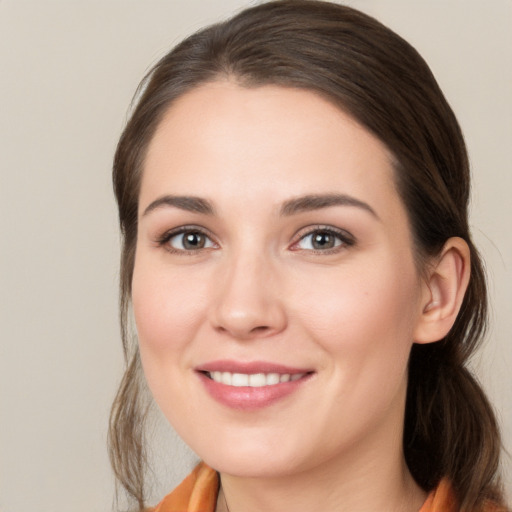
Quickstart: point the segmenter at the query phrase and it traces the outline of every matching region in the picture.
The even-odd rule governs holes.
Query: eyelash
[[[347,231],[324,225],[316,225],[304,228],[295,236],[299,238],[290,246],[290,250],[295,251],[305,251],[312,254],[325,255],[334,254],[354,245],[356,242],[355,238]],[[202,228],[195,226],[183,226],[166,232],[156,240],[158,246],[164,247],[168,251],[175,254],[186,255],[194,255],[204,250],[209,250],[215,247],[203,247],[196,249],[177,249],[171,246],[169,242],[175,237],[189,233],[190,234],[196,233],[208,239],[214,246],[217,245],[210,233]],[[301,241],[316,234],[323,234],[335,237],[339,243],[333,247],[328,249],[303,249],[296,247]]]
[[[176,249],[170,245],[170,241],[175,237],[189,233],[190,234],[194,233],[203,236],[215,245],[217,245],[213,240],[213,238],[209,232],[197,226],[181,226],[181,227],[167,231],[156,240],[158,246],[164,247],[169,253],[184,255],[193,255],[197,254],[201,251],[210,249],[213,247],[205,247],[197,249],[185,250],[187,249]]]
[[[355,245],[356,241],[354,237],[347,231],[330,226],[322,225],[316,225],[314,226],[310,226],[303,229],[297,234],[298,240],[291,245],[291,250],[298,251],[303,250],[313,254],[322,255],[326,255],[335,254]],[[333,247],[328,249],[305,249],[295,248],[300,242],[305,240],[308,237],[314,236],[316,234],[324,234],[335,237],[339,243]]]

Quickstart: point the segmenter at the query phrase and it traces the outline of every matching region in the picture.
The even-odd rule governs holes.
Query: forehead
[[[369,200],[375,191],[386,192],[390,199],[399,200],[395,187],[392,156],[383,143],[350,116],[319,95],[311,91],[275,86],[247,88],[228,81],[220,81],[203,85],[178,98],[166,112],[150,143],[145,161],[140,200],[141,209],[158,194],[166,193],[211,196],[213,200],[243,197],[246,201],[261,200],[278,202],[292,196],[315,193],[338,192],[364,196]]]

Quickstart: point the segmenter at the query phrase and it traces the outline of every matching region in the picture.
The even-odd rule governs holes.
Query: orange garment
[[[219,489],[219,481],[218,474],[211,468],[203,463],[199,463],[196,467],[175,490],[168,495],[153,509],[149,509],[149,512],[215,512],[217,497]]]
[[[186,479],[172,492],[168,495],[154,508],[147,512],[215,512],[217,497],[219,489],[219,479],[217,473],[204,463],[200,463]],[[419,512],[457,512],[456,502],[449,484],[446,480],[442,480],[438,487],[428,495],[427,499]],[[499,512],[496,508],[490,507],[486,512]]]

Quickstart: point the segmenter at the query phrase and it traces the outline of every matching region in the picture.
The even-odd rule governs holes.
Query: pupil
[[[196,232],[192,232],[185,235],[183,244],[186,249],[196,249],[201,248],[203,247],[205,242],[204,238],[201,234]]]
[[[332,235],[328,234],[330,233],[318,233],[314,236],[313,240],[313,244],[314,248],[318,249],[322,249],[329,248],[333,247],[333,243],[334,241]]]

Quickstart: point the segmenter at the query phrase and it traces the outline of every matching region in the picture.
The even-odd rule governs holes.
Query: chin
[[[286,447],[281,443],[266,443],[262,441],[249,444],[233,442],[226,444],[216,443],[215,451],[209,447],[208,453],[199,454],[206,463],[220,473],[247,478],[274,478],[292,474],[306,469],[307,461],[311,461],[312,457],[302,458],[297,456],[297,448]]]
[[[258,457],[253,456],[248,460],[247,456],[242,457],[238,456],[220,457],[207,458],[203,459],[206,463],[220,473],[243,478],[275,478],[293,474],[298,469],[293,461],[288,461],[282,460],[276,461],[275,458],[267,457],[259,453]]]

